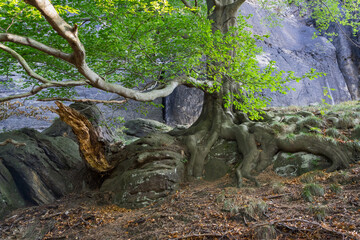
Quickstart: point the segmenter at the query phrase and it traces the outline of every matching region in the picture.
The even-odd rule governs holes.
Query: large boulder
[[[110,178],[106,179],[101,187],[101,191],[108,191],[113,193],[114,197],[114,203],[122,207],[131,208],[137,208],[146,206],[154,202],[162,199],[172,193],[179,188],[180,184],[184,181],[184,173],[186,158],[183,153],[182,148],[178,146],[176,140],[171,136],[163,134],[150,134],[150,135],[135,142],[127,146],[119,155],[120,162],[116,169],[112,172]]]
[[[164,99],[164,119],[166,123],[172,125],[170,126],[177,125],[186,125],[192,123],[197,119],[201,112],[202,108],[203,98],[204,94],[201,90],[194,88],[190,88],[183,86],[179,86],[174,90],[172,94],[165,98]]]
[[[9,210],[15,208],[25,205],[23,204],[37,205],[49,203],[62,196],[76,189],[79,189],[83,183],[85,165],[79,154],[78,146],[73,140],[63,137],[50,137],[40,133],[33,129],[26,128],[0,134],[0,142],[10,139],[26,145],[16,146],[12,143],[0,147],[0,159],[2,160],[0,166],[1,175],[0,180],[0,195]],[[9,189],[13,190],[9,196]]]
[[[331,166],[330,161],[325,157],[312,154],[304,152],[291,153],[283,152],[279,152],[274,158],[273,166],[274,172],[280,176],[287,177],[295,176],[299,176],[303,174],[314,170],[318,170],[325,169]]]

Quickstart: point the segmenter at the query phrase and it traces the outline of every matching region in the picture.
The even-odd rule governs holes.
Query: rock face
[[[78,146],[73,140],[63,137],[50,137],[40,133],[32,129],[22,129],[14,131],[0,134],[0,142],[10,138],[18,142],[27,144],[24,146],[16,146],[10,144],[0,147],[0,200],[0,204],[5,207],[1,209],[0,216],[7,213],[8,211],[28,204],[33,205],[37,205],[49,203],[69,192],[79,188],[82,183],[83,171],[85,166],[79,154]]]
[[[12,210],[16,209],[17,208],[24,207],[26,203],[25,202],[22,196],[18,190],[16,186],[16,184],[11,174],[4,164],[0,160],[0,218],[5,215]]]
[[[202,109],[203,97],[203,92],[199,90],[194,88],[189,88],[184,86],[180,86],[175,89],[173,93],[164,99],[164,117],[165,123],[172,125],[185,125],[193,122],[197,119],[200,114]]]
[[[287,177],[295,176],[299,176],[307,172],[328,168],[331,164],[326,158],[304,152],[291,153],[279,152],[274,158],[274,164],[273,166],[274,172],[280,176]]]
[[[184,181],[185,158],[182,154],[180,149],[176,149],[176,144],[173,138],[167,135],[161,134],[151,134],[145,138],[141,139],[130,145],[119,155],[120,163],[116,169],[112,173],[110,178],[106,179],[101,187],[101,191],[111,191],[114,195],[114,202],[122,207],[131,208],[137,208],[146,206],[154,202],[162,199],[172,193],[179,188],[179,184]]]
[[[341,70],[350,93],[353,100],[357,100],[360,99],[360,93],[359,89],[360,75],[360,35],[354,36],[350,27],[340,27],[336,24],[332,24],[328,30],[328,32],[334,32],[338,35],[333,37],[333,42],[332,42],[336,49],[336,55],[340,70]],[[359,19],[355,19],[354,21],[359,21]],[[357,44],[358,46],[354,45]]]
[[[349,47],[349,43],[343,44],[345,40],[340,36],[334,41],[334,45],[324,37],[312,38],[315,28],[306,26],[306,21],[290,15],[282,22],[282,26],[270,28],[260,22],[267,14],[257,6],[251,3],[245,2],[240,9],[243,15],[254,15],[247,21],[253,26],[252,30],[255,34],[262,35],[268,34],[271,36],[263,42],[259,42],[259,46],[263,48],[263,54],[257,57],[261,66],[265,66],[270,61],[276,61],[276,65],[279,69],[287,71],[294,71],[297,76],[301,76],[312,68],[327,75],[313,81],[305,80],[298,82],[293,82],[288,85],[292,87],[297,91],[291,91],[286,95],[276,93],[266,92],[265,95],[273,98],[271,106],[282,106],[297,105],[304,106],[321,102],[323,97],[330,104],[351,100],[358,93],[359,73],[359,62],[360,50],[353,47]],[[195,89],[193,90],[176,90],[174,94],[170,95],[167,100],[171,104],[165,108],[166,124],[188,124],[195,121],[201,110],[202,98],[202,91]],[[330,92],[331,100],[323,96],[324,88]],[[335,91],[330,91],[330,89],[335,89]],[[176,91],[181,92],[178,95]],[[197,116],[192,118],[188,116]]]
[[[351,99],[348,87],[338,65],[336,54],[336,48],[325,37],[320,37],[312,39],[315,29],[307,26],[300,22],[293,16],[289,15],[282,23],[282,27],[267,28],[265,25],[259,23],[259,19],[264,18],[264,13],[254,5],[248,3],[243,5],[242,12],[244,15],[253,14],[249,21],[254,27],[252,31],[257,34],[270,34],[270,37],[260,44],[264,51],[263,55],[259,56],[260,64],[265,64],[272,60],[276,61],[276,66],[280,69],[287,71],[294,71],[297,76],[301,76],[312,68],[316,69],[317,71],[326,73],[326,76],[312,81],[307,80],[291,83],[290,86],[297,89],[284,96],[280,94],[266,94],[273,99],[272,106],[299,105],[308,105],[312,103],[320,102],[323,97],[323,89],[333,88],[337,91],[331,91],[333,102],[328,102],[331,104],[349,100]]]

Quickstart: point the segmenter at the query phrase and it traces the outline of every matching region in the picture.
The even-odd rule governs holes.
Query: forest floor
[[[248,181],[243,188],[235,188],[234,176],[228,175],[214,182],[208,182],[201,180],[185,184],[173,195],[160,202],[144,208],[133,210],[123,209],[110,203],[111,195],[97,192],[92,192],[69,195],[51,204],[21,209],[16,210],[0,223],[0,239],[96,239],[100,240],[113,239],[160,239],[360,239],[360,162],[352,165],[351,169],[329,173],[321,171],[311,172],[295,178],[283,178],[275,175],[271,167],[258,176],[262,187],[255,187]]]

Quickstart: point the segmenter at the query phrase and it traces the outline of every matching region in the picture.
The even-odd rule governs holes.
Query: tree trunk
[[[357,157],[356,153],[360,151],[359,145],[341,144],[334,140],[330,140],[314,135],[299,135],[292,139],[276,134],[268,122],[252,122],[242,113],[238,111],[232,106],[225,108],[224,96],[230,95],[236,90],[234,86],[235,81],[223,76],[221,89],[217,92],[204,94],[204,102],[202,112],[198,119],[189,129],[170,132],[169,135],[151,135],[140,140],[127,147],[127,153],[107,154],[109,146],[98,141],[99,134],[87,119],[57,102],[59,108],[58,112],[62,119],[73,127],[74,132],[78,137],[81,151],[85,160],[92,169],[98,172],[105,172],[110,170],[116,165],[107,161],[111,159],[123,160],[130,157],[136,159],[136,164],[141,165],[167,157],[183,159],[184,153],[182,145],[184,145],[190,158],[187,164],[187,173],[188,179],[199,178],[203,176],[205,160],[211,149],[218,139],[232,140],[237,142],[238,150],[243,156],[236,170],[238,187],[242,185],[242,179],[246,178],[259,185],[253,173],[260,172],[270,165],[275,154],[281,150],[291,152],[304,151],[328,157],[333,163],[329,170],[346,167]],[[212,30],[227,34],[230,28],[236,26],[237,12],[244,0],[208,0],[209,19],[213,20]],[[220,65],[223,63],[215,62],[214,64]]]

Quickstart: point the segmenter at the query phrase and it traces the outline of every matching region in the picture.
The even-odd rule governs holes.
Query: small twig
[[[8,27],[6,28],[5,32],[9,32],[8,31],[15,22],[16,17],[17,17],[22,13],[24,9],[21,10],[21,11],[16,14],[17,15],[13,17],[12,21]]]
[[[354,237],[358,238],[360,237],[357,233],[356,235],[346,232],[340,232],[326,225],[324,224],[326,223],[321,224],[319,223],[306,220],[302,219],[280,219],[282,220],[277,220],[264,223],[255,224],[250,227],[254,228],[266,225],[273,225],[278,223],[289,222],[302,222],[310,224],[315,225],[327,231],[335,233],[339,235],[346,236]]]
[[[288,195],[292,194],[290,193],[286,193],[284,194],[280,194],[267,197],[264,198],[268,199],[273,199],[282,197]]]
[[[186,235],[182,237],[174,238],[170,238],[174,240],[176,239],[177,240],[186,239],[190,239],[204,237],[222,237],[228,233],[222,234],[224,235],[220,234],[208,233],[206,234],[198,234]]]
[[[6,139],[5,141],[1,142],[0,141],[0,146],[4,146],[10,143],[11,144],[15,145],[15,147],[23,146],[27,146],[26,145],[25,143],[21,143],[16,141],[12,139]]]

